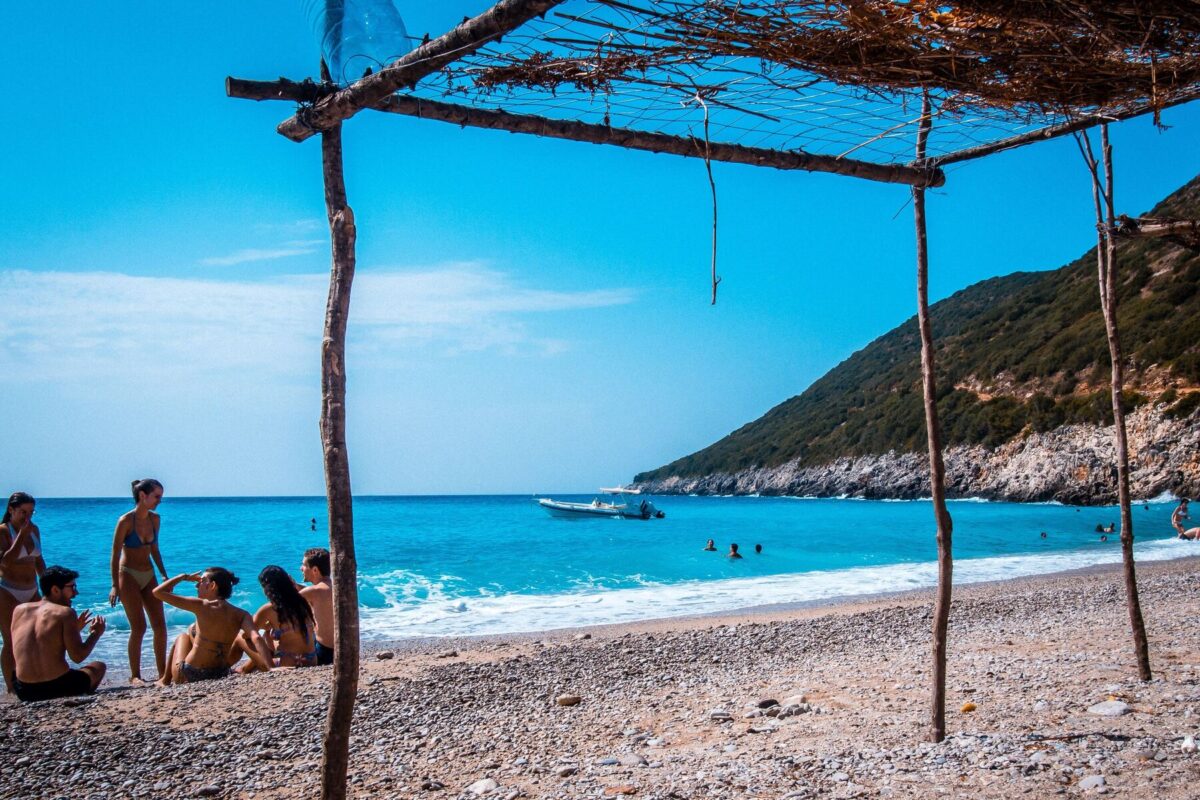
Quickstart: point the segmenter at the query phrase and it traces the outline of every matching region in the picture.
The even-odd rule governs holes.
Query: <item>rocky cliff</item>
[[[993,449],[978,445],[950,447],[945,454],[948,496],[1018,501],[1057,501],[1069,504],[1111,504],[1116,502],[1116,477],[1112,426],[1070,425],[1002,445]],[[817,466],[800,466],[798,458],[779,466],[689,477],[672,476],[636,484],[645,491],[663,494],[729,495],[734,494],[915,499],[929,496],[928,458],[922,453],[889,451],[885,454],[845,457]],[[1132,468],[1132,493],[1135,498],[1152,498],[1169,491],[1182,496],[1200,496],[1200,420],[1197,415],[1181,420],[1167,416],[1161,405],[1140,407],[1127,418]]]

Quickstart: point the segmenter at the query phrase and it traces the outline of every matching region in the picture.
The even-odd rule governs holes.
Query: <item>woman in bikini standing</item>
[[[248,612],[228,602],[238,578],[223,567],[210,567],[202,573],[175,576],[154,588],[153,593],[159,600],[194,614],[197,621],[175,640],[167,667],[160,682],[164,686],[174,683],[188,683],[222,678],[230,675],[230,668],[241,656],[241,650],[249,656],[254,666],[265,671],[272,667],[271,652],[256,630]],[[185,597],[172,591],[182,580],[197,583],[196,597]]]
[[[261,607],[254,616],[255,629],[268,632],[269,640],[274,642],[275,665],[282,667],[300,667],[315,666],[317,662],[314,615],[310,604],[301,594],[292,578],[281,566],[269,565],[262,570],[258,579],[262,589],[269,602]],[[253,662],[242,671],[253,671]]]
[[[40,531],[32,521],[35,508],[35,499],[25,492],[15,492],[10,497],[0,525],[0,635],[4,639],[0,653],[0,665],[7,693],[13,692],[12,681],[15,669],[15,657],[10,643],[13,613],[17,605],[38,599],[37,581],[46,568],[42,555]]]
[[[121,602],[130,625],[128,648],[131,683],[141,683],[141,649],[148,618],[153,631],[154,654],[160,680],[165,673],[167,636],[163,604],[151,593],[156,584],[154,566],[167,578],[159,548],[160,517],[155,511],[163,497],[163,485],[155,479],[132,481],[132,493],[136,507],[120,517],[115,530],[111,558],[112,586],[109,597],[111,606]]]

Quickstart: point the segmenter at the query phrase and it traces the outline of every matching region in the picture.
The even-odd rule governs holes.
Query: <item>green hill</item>
[[[1054,271],[1017,273],[977,283],[932,306],[931,315],[937,350],[939,404],[946,445],[979,444],[992,448],[1033,431],[1044,432],[1072,423],[1111,424],[1108,354],[1098,297],[1094,248],[1075,262]],[[776,467],[796,460],[801,467],[823,465],[839,457],[925,450],[924,416],[920,380],[920,345],[915,316],[848,358],[804,391],[705,449],[634,478],[637,483],[735,472],[756,467]],[[1131,408],[1151,400],[1167,404],[1166,415],[1185,418],[1200,404],[1200,376],[1200,252],[1162,238],[1122,242],[1117,255],[1120,332],[1128,364],[1126,402]],[[1200,175],[1154,208],[1147,216],[1200,218]]]

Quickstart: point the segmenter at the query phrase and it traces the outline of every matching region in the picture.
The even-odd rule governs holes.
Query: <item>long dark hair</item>
[[[300,593],[292,579],[283,568],[275,565],[268,565],[260,572],[258,579],[264,593],[276,612],[281,626],[289,624],[296,630],[306,631],[315,624],[312,609],[308,602]]]
[[[12,509],[19,506],[27,504],[32,504],[36,505],[35,499],[27,493],[19,491],[13,493],[9,499],[2,520],[0,520],[0,524],[6,524],[10,521]]]

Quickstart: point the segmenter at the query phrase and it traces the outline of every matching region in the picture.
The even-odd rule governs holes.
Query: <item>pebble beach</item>
[[[1067,797],[1196,798],[1200,759],[1187,737],[1200,734],[1200,603],[1195,590],[1200,558],[1139,565],[1139,578],[1155,676],[1148,684],[1137,680],[1119,567],[956,588],[949,638],[946,742],[927,743],[930,590],[799,608],[765,608],[737,614],[490,638],[421,640],[365,651],[352,742],[350,781],[353,797],[498,798],[638,797],[642,798]],[[29,705],[0,702],[0,796],[7,798],[297,798],[318,796],[321,739],[331,668],[310,668],[165,689],[110,687],[91,698]]]

